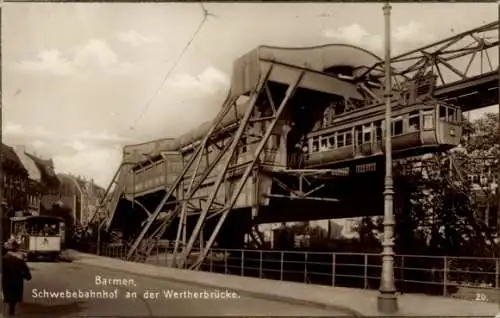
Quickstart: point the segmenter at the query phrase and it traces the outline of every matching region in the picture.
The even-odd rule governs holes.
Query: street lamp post
[[[378,311],[385,313],[392,313],[397,312],[398,308],[394,278],[394,253],[393,249],[394,243],[394,227],[395,223],[393,211],[393,197],[394,193],[392,171],[392,112],[391,97],[392,87],[390,57],[391,53],[390,28],[390,18],[391,6],[387,1],[383,7],[385,22],[385,98],[386,105],[385,118],[385,170],[384,193],[384,235],[382,244],[383,248],[382,255],[382,264],[381,281],[378,298]]]

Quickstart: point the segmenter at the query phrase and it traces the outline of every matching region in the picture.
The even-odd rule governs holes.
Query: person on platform
[[[5,302],[8,307],[8,316],[14,316],[16,305],[23,301],[24,280],[30,281],[32,277],[29,268],[24,260],[23,255],[19,253],[19,245],[16,240],[11,239],[6,243],[7,253],[2,258],[2,277],[1,279],[4,304]]]

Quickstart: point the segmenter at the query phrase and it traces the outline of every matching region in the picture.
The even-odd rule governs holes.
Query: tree
[[[495,179],[498,166],[499,148],[497,135],[498,123],[498,114],[487,114],[472,122],[464,121],[463,139],[460,146],[449,152],[435,154],[426,158],[421,157],[399,163],[394,170],[396,190],[395,207],[396,226],[395,231],[395,249],[398,254],[414,254],[468,256],[487,256],[498,255],[498,249],[494,241],[494,233],[480,211],[484,206],[485,200],[491,208],[498,200],[494,191],[490,186]],[[361,246],[375,246],[381,242],[379,236],[383,229],[380,219],[364,218],[358,228]],[[477,188],[470,176],[477,174],[482,176],[483,184],[478,191],[470,191]]]

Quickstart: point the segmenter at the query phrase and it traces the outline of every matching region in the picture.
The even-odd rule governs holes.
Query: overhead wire
[[[202,29],[209,16],[216,17],[217,16],[209,12],[205,7],[203,3],[200,3],[201,8],[203,11],[203,17],[199,24],[197,28],[194,32],[189,40],[184,47],[172,66],[167,72],[161,82],[159,86],[148,100],[140,114],[136,118],[131,126],[129,126],[129,130],[134,130],[136,126],[143,117],[147,112],[155,99],[162,89],[165,84],[171,76],[180,62],[187,51]]]
[[[167,72],[161,82],[158,88],[148,100],[143,109],[139,115],[131,126],[129,126],[128,130],[134,130],[138,123],[146,113],[150,107],[152,103],[174,71],[184,55],[187,51],[200,32],[203,27],[209,16],[217,17],[217,15],[210,13],[206,8],[203,3],[200,2],[200,5],[203,12],[203,17],[198,26],[184,47],[172,66]],[[97,210],[96,212],[92,218],[97,214]],[[0,4],[4,2],[1,0]],[[99,225],[102,226],[102,224]]]

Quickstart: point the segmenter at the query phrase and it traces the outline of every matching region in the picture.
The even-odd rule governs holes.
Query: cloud
[[[105,130],[100,132],[82,131],[72,135],[76,138],[89,141],[106,141],[121,142],[128,141],[126,138],[118,136],[119,135],[112,134]]]
[[[130,45],[135,46],[141,46],[147,44],[161,43],[160,42],[162,41],[158,38],[153,36],[149,36],[142,34],[136,30],[130,30],[127,32],[123,33],[119,33],[117,36],[119,40]]]
[[[216,92],[222,88],[228,85],[230,81],[227,74],[213,67],[207,67],[203,72],[198,75],[194,76],[186,73],[177,75],[172,78],[167,84],[178,89],[192,90],[196,90],[211,94]]]
[[[23,133],[23,126],[18,124],[12,123],[6,123],[3,128],[3,134],[6,135],[19,134]]]
[[[68,75],[73,73],[73,66],[71,62],[62,56],[61,52],[55,49],[51,49],[49,50],[45,50],[41,52],[37,55],[36,59],[31,61],[23,61],[19,62],[19,67],[25,71],[40,72],[44,72],[51,73],[55,75]]]
[[[323,36],[340,42],[354,45],[376,52],[380,52],[382,49],[384,41],[383,36],[379,34],[372,34],[365,29],[360,25],[355,23],[348,26],[342,27],[335,29],[327,29],[322,31]],[[393,51],[399,52],[413,48],[419,45],[431,43],[435,40],[435,36],[426,30],[423,24],[414,21],[410,21],[406,24],[397,26],[392,33],[393,45]]]
[[[99,185],[103,186],[107,186],[114,172],[113,169],[119,165],[121,158],[121,150],[123,145],[133,141],[113,134],[107,131],[100,131],[96,132],[86,131],[82,131],[71,134],[66,134],[48,130],[43,127],[25,127],[17,123],[7,122],[4,126],[4,137],[6,143],[10,145],[26,145],[27,152],[33,152],[45,158],[54,158],[57,173],[71,173],[89,177],[94,177]]]
[[[3,130],[4,136],[9,139],[19,141],[26,144],[30,144],[36,147],[40,147],[42,145],[51,144],[51,148],[59,146],[64,147],[68,147],[77,151],[97,146],[122,144],[130,142],[132,140],[107,132],[109,131],[98,131],[94,132],[86,131],[82,131],[69,134],[47,130],[43,127],[27,127],[14,123],[6,123]]]
[[[334,30],[323,30],[323,35],[328,38],[334,39],[344,43],[347,43],[365,48],[371,50],[377,51],[382,48],[383,40],[380,35],[373,35],[368,33],[363,27],[358,24],[353,24],[348,26],[338,28]]]
[[[101,39],[91,39],[86,43],[74,49],[72,56],[64,56],[62,52],[56,49],[51,49],[40,52],[34,60],[20,61],[17,65],[20,69],[28,72],[47,73],[54,75],[61,76],[84,74],[90,71],[98,71],[105,74],[112,75],[120,75],[132,72],[135,68],[130,62],[121,62],[117,55],[105,40]]]
[[[89,177],[93,177],[97,184],[103,187],[107,187],[112,178],[116,168],[118,167],[121,161],[121,147],[93,147],[91,148],[85,148],[72,153],[62,153],[52,156],[57,173],[69,173]]]
[[[398,26],[395,30],[392,36],[396,41],[400,43],[415,44],[419,44],[423,45],[432,43],[435,39],[435,35],[426,31],[424,25],[414,21],[409,21],[407,24]]]

